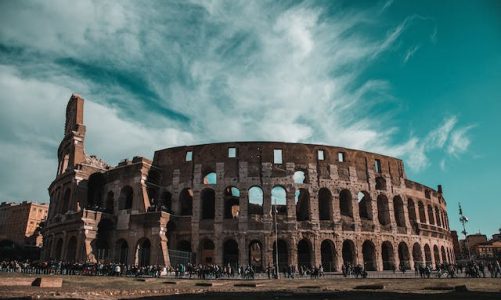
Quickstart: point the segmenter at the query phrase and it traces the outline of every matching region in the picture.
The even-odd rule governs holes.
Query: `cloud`
[[[396,143],[395,136],[403,134],[390,117],[397,112],[385,105],[390,101],[399,101],[391,95],[391,83],[381,79],[364,79],[362,73],[384,55],[399,48],[396,43],[419,16],[409,16],[396,25],[380,24],[381,32],[372,32],[378,8],[330,11],[312,3],[293,3],[254,1],[171,1],[167,2],[105,1],[79,1],[75,3],[64,1],[2,1],[0,12],[0,68],[2,144],[15,157],[17,144],[30,160],[19,160],[19,172],[13,171],[12,176],[18,183],[29,175],[42,196],[54,175],[56,150],[62,136],[65,104],[73,91],[86,98],[87,151],[114,164],[123,158],[139,154],[152,158],[154,150],[185,144],[238,140],[273,140],[330,144],[384,153],[405,158],[413,169],[420,170],[429,164],[429,151],[442,150],[453,156],[468,151],[467,129],[462,134],[458,119],[443,124],[428,136],[413,136]],[[36,193],[4,188],[4,198],[34,197]],[[48,167],[29,174],[25,173],[36,160]],[[2,177],[9,173],[2,169]]]
[[[415,54],[420,47],[419,44],[408,49],[407,50],[406,52],[403,60],[404,64]]]

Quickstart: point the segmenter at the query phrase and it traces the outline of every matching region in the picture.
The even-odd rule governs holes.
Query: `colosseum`
[[[431,264],[454,261],[445,201],[440,184],[436,190],[407,179],[402,160],[383,155],[333,146],[275,142],[234,142],[175,147],[156,151],[152,160],[142,157],[123,160],[113,167],[94,156],[87,156],[84,149],[85,129],[83,118],[84,99],[73,94],[67,106],[64,138],[59,146],[57,174],[49,188],[50,202],[48,220],[43,232],[44,238],[43,258],[70,261],[101,261],[143,265],[172,265],[182,262],[251,265],[260,271],[278,260],[278,265],[323,265],[325,271],[338,271],[343,263],[363,264],[367,270],[387,270],[404,265],[411,267],[417,262]]]

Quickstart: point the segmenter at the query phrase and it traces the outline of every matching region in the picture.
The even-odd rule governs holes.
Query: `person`
[[[120,276],[121,272],[121,268],[119,264],[115,265],[115,267],[114,272],[116,276]]]

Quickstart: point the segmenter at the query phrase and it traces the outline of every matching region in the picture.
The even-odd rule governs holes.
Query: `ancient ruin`
[[[333,146],[274,142],[235,142],[175,147],[156,151],[152,160],[142,157],[125,160],[112,167],[94,156],[87,156],[84,151],[85,131],[83,116],[84,99],[73,94],[67,106],[65,135],[58,150],[59,163],[56,178],[49,187],[50,201],[48,219],[44,232],[44,258],[71,261],[108,261],[142,265],[154,264],[167,265],[181,262],[252,265],[261,270],[278,259],[279,265],[323,265],[326,271],[340,270],[342,263],[363,264],[367,270],[387,270],[404,265],[412,268],[415,262],[434,264],[455,261],[445,202],[440,185],[436,190],[407,179],[402,160],[383,155]]]

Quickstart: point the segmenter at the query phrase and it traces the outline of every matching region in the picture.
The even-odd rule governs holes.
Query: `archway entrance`
[[[432,265],[432,261],[431,250],[428,244],[426,244],[424,248],[425,254],[426,265],[430,266]]]
[[[116,254],[116,259],[118,263],[124,264],[128,264],[128,256],[129,248],[127,243],[125,240],[121,239],[116,242],[115,252]]]
[[[288,266],[289,257],[288,259],[288,248],[287,243],[283,240],[279,239],[278,242],[278,265],[280,270],[284,270],[282,269]],[[277,245],[276,247],[276,242],[274,242],[273,247],[273,262],[276,266],[276,251]]]
[[[368,271],[375,271],[376,269],[376,260],[375,247],[372,241],[365,241],[362,246],[362,250],[364,263],[364,268]]]
[[[252,241],[249,246],[249,265],[253,267],[256,272],[259,272],[263,270],[263,255],[262,246],[260,242],[258,241]]]
[[[214,263],[214,251],[215,247],[213,241],[207,239],[201,242],[201,263],[204,264],[210,264]]]
[[[72,236],[68,242],[67,249],[66,261],[69,262],[75,262],[76,258],[76,256],[77,242],[76,237]]]
[[[148,239],[144,239],[138,243],[137,249],[138,265],[141,267],[150,265],[151,244],[149,240]]]
[[[398,252],[400,264],[400,268],[405,267],[408,271],[411,267],[409,258],[410,259],[408,247],[406,243],[402,242],[398,244]]]
[[[422,256],[422,253],[420,245],[418,243],[414,243],[413,248],[413,256],[414,264],[416,264],[420,265],[424,263]]]
[[[388,241],[386,241],[382,243],[382,250],[383,270],[393,270],[394,268],[394,260],[393,249],[392,244]]]
[[[343,243],[342,254],[344,266],[349,264],[353,266],[355,263],[355,259],[356,255],[354,242],[350,240],[345,240]]]
[[[239,253],[238,244],[235,240],[231,239],[228,240],[223,243],[223,263],[225,266],[230,265],[234,267],[238,265],[238,259]]]
[[[311,247],[309,241],[306,239],[302,239],[298,244],[297,248],[298,266],[312,267],[311,266]]]
[[[335,259],[336,255],[334,243],[332,241],[328,240],[324,240],[321,244],[321,262],[325,272],[332,272],[336,271],[336,264]]]

